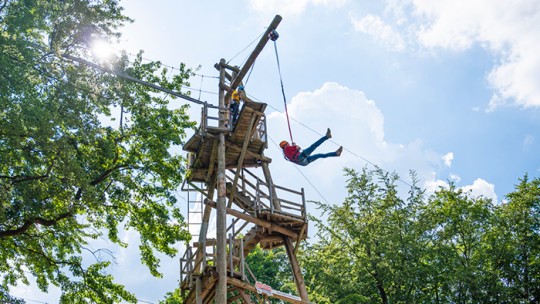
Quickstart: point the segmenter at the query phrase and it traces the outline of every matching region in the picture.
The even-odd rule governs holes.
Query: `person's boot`
[[[336,149],[336,155],[339,156],[340,156],[343,150],[343,148],[341,145],[340,147],[337,151]]]
[[[333,138],[332,137],[331,130],[328,128],[326,134],[327,139]]]

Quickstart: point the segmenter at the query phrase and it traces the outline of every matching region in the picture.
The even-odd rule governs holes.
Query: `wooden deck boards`
[[[263,139],[254,137],[256,133],[256,128],[264,115],[263,113],[267,104],[255,102],[248,102],[242,108],[237,123],[232,132],[225,132],[226,147],[225,164],[226,168],[237,168],[247,130],[249,129],[250,122],[254,121],[249,136],[250,140],[247,149],[243,162],[243,167],[256,167],[260,166],[261,162],[271,162],[271,158],[265,157],[263,153],[266,147],[266,143]],[[222,132],[217,128],[202,134],[196,133],[187,141],[183,148],[184,150],[195,154],[195,162],[190,166],[191,173],[189,177],[190,181],[203,182],[207,181],[208,176],[208,172],[211,167],[211,162],[217,162],[217,158],[212,158],[212,153],[217,153],[213,150],[214,142],[219,140],[218,132]]]

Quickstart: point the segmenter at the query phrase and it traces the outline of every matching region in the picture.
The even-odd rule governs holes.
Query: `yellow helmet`
[[[288,142],[284,140],[285,141],[281,141],[279,145],[282,149],[289,144]]]
[[[237,101],[241,100],[240,99],[240,95],[238,91],[236,90],[234,90],[232,94],[232,100]]]

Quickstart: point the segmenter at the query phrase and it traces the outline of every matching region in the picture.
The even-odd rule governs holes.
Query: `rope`
[[[261,34],[245,47],[240,51],[236,54],[230,59],[227,62],[227,64],[233,60],[239,55],[243,52],[258,40],[260,39],[260,37],[265,33]]]
[[[294,142],[292,134],[287,105],[286,95],[285,94],[280,65],[279,57],[277,48],[276,37],[276,40],[273,40],[277,63],[278,71],[280,79],[281,88],[284,104],[285,111],[287,120],[288,128],[290,136],[291,142]]]

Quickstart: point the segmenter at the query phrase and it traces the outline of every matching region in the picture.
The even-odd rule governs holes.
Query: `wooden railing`
[[[247,211],[253,211],[257,214],[264,210],[268,210],[272,213],[277,212],[288,215],[301,218],[305,220],[307,215],[306,213],[305,196],[303,188],[299,191],[297,191],[277,185],[270,185],[244,167],[240,173],[240,177],[237,184],[236,191],[249,197],[253,203],[252,210]],[[234,181],[235,170],[230,169],[225,177],[231,182]],[[280,210],[276,210],[274,202],[279,202]],[[274,197],[271,187],[275,187],[276,197]]]
[[[228,107],[221,107],[206,103],[204,103],[201,112],[201,119],[200,132],[205,132],[209,129],[227,131],[233,131],[232,116],[229,112],[230,111]],[[253,139],[257,139],[264,142],[266,147],[268,146],[267,129],[266,121],[266,117],[267,116],[263,115],[257,125],[252,137]],[[220,121],[224,121],[226,123],[226,127],[220,127]],[[225,118],[219,118],[221,113],[226,112]]]
[[[215,260],[216,240],[209,240],[203,244],[195,243],[194,247],[188,246],[183,256],[180,260],[180,287],[183,289],[187,288],[192,289],[194,282],[194,276],[200,274],[205,270],[207,266],[212,266],[216,265]],[[256,283],[256,278],[248,266],[245,261],[243,244],[245,240],[241,239],[235,239],[230,232],[227,242],[228,244],[228,251],[227,268],[231,277],[240,276],[241,280]],[[211,252],[207,249],[211,247]],[[237,256],[233,254],[237,252]],[[199,250],[201,251],[199,255]],[[247,276],[248,273],[250,277]]]

